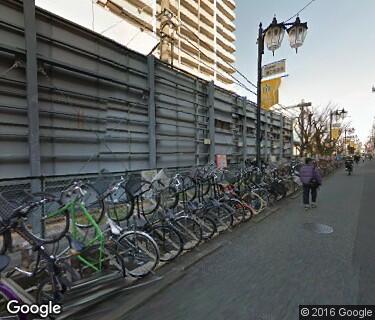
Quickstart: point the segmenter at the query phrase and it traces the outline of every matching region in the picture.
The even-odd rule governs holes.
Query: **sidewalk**
[[[250,319],[285,320],[298,319],[298,304],[342,304],[375,303],[372,271],[374,252],[374,236],[369,237],[369,231],[374,230],[375,216],[369,214],[373,198],[371,190],[375,190],[375,160],[355,168],[354,176],[346,176],[344,170],[340,170],[324,182],[319,195],[318,208],[305,212],[300,199],[288,200],[280,211],[270,216],[261,223],[235,230],[230,236],[230,241],[221,249],[195,265],[185,277],[154,297],[145,306],[120,319],[148,320],[205,319]],[[305,223],[322,223],[333,227],[334,231],[330,234],[319,234],[303,228]],[[126,297],[118,297],[110,303],[126,303]]]

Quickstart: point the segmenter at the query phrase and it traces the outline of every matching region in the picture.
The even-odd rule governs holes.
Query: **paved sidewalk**
[[[246,224],[223,237],[224,245],[218,250],[196,263],[185,275],[152,298],[142,306],[128,314],[115,318],[137,320],[177,320],[181,319],[204,320],[210,319],[263,320],[289,320],[298,319],[298,304],[375,304],[375,276],[373,270],[375,259],[375,215],[372,201],[375,197],[375,160],[355,167],[354,176],[346,176],[344,170],[340,170],[333,176],[324,181],[318,197],[318,208],[305,212],[300,198],[288,200],[282,205],[282,209],[257,224]],[[92,312],[106,309],[106,318],[111,320],[111,308],[118,311],[121,305],[125,306],[130,297],[123,294],[93,308]],[[335,230],[330,234],[319,234],[305,228],[305,223],[319,223],[331,226]]]

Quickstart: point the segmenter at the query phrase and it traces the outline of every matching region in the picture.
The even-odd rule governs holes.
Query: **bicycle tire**
[[[229,200],[225,201],[225,204],[229,206],[234,210],[235,210],[234,215],[234,224],[238,224],[241,223],[246,220],[247,216],[246,213],[246,209],[243,203],[238,199],[227,199]]]
[[[90,214],[96,223],[99,224],[102,219],[104,215],[104,203],[100,197],[99,193],[93,185],[89,184],[85,184],[81,187],[85,192],[82,201],[84,204],[85,208]],[[84,214],[80,215],[80,209],[78,206],[75,213],[76,217],[75,225],[80,228],[90,228],[94,225],[89,222]]]
[[[116,246],[118,254],[121,256],[124,262],[127,274],[137,278],[141,278],[146,276],[154,270],[159,262],[160,258],[160,253],[157,244],[153,238],[149,235],[143,232],[137,231],[128,231],[123,234],[118,238],[116,242],[117,246]],[[145,259],[146,255],[151,259],[142,265],[143,269],[141,269],[140,264],[141,258]],[[144,242],[141,246],[141,241]]]
[[[4,230],[4,231],[0,233],[0,255],[4,255],[7,251],[8,249],[12,247],[12,239],[10,230]]]
[[[111,240],[109,245],[109,241],[105,246],[105,251],[107,256],[105,259],[107,260],[109,257],[109,265],[114,267],[115,270],[120,272],[121,275],[124,279],[126,276],[126,266],[123,258],[118,252],[114,246],[113,244],[114,244],[112,240]]]
[[[53,304],[60,304],[63,299],[66,289],[66,288],[61,289],[56,292],[53,292],[53,286],[51,280],[54,276],[52,275],[53,276],[48,276],[44,278],[42,278],[37,287],[36,296],[36,301],[39,305],[44,304],[48,304],[50,300]],[[41,294],[45,293],[45,295]]]
[[[179,194],[176,189],[172,186],[170,186],[165,190],[163,192],[162,201],[162,205],[164,205],[167,209],[171,209],[175,208],[178,204],[179,200]]]
[[[180,255],[183,250],[183,240],[180,234],[172,227],[165,225],[156,225],[151,228],[149,234],[155,241],[157,243],[160,253],[160,261],[167,262],[171,261],[175,259]]]
[[[217,226],[217,229],[219,233],[227,230],[233,225],[234,221],[233,214],[226,208],[222,205],[218,206],[212,207],[208,209],[206,214],[207,214],[214,218]]]
[[[194,249],[202,240],[202,229],[200,224],[194,219],[184,215],[185,216],[180,216],[176,218],[173,222],[174,227],[180,234],[183,240],[183,249],[185,251]]]
[[[117,191],[109,195],[104,201],[105,210],[110,218],[115,221],[120,222],[129,219],[133,215],[134,211],[134,207],[135,203],[134,198],[130,192],[122,185]]]
[[[19,302],[17,303],[21,303],[22,301],[18,296],[13,289],[2,283],[0,283],[0,319],[19,320],[26,320],[29,318],[26,314],[19,312],[17,315],[9,313],[7,309],[7,303],[12,300],[15,300]]]
[[[265,201],[256,193],[252,191],[251,192],[245,193],[242,197],[241,199],[246,203],[250,205],[253,209],[255,215],[259,214],[264,208],[264,203]]]
[[[186,196],[187,201],[192,201],[196,198],[197,192],[197,186],[195,182],[191,177],[187,176],[186,175],[183,179],[183,182],[185,190],[184,192]]]
[[[32,194],[34,197],[45,202],[36,201],[25,214],[27,217],[38,214],[40,217],[41,234],[34,234],[30,223],[24,219],[21,221],[21,226],[28,237],[29,236],[46,244],[57,242],[62,239],[69,230],[70,222],[70,215],[68,210],[64,210],[55,215],[51,213],[51,210],[61,209],[62,205],[59,199],[48,193],[39,192],[41,193]],[[56,226],[60,226],[58,231]]]
[[[200,223],[202,230],[202,239],[204,240],[208,240],[212,238],[216,233],[217,231],[217,227],[215,222],[214,219],[211,218],[207,216],[203,216],[201,217],[197,217],[198,223]]]
[[[142,193],[138,196],[142,210],[142,214],[147,215],[149,215],[153,213],[159,207],[160,203],[160,197],[159,193],[150,182],[143,180],[141,181],[142,187],[140,188],[147,190],[146,192]]]

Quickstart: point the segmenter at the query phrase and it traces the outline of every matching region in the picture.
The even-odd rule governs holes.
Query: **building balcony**
[[[235,52],[236,49],[234,45],[228,41],[218,33],[217,32],[216,42],[217,46],[215,47],[220,49],[220,47],[227,51],[231,53]]]
[[[218,21],[227,29],[232,32],[234,32],[236,29],[234,23],[226,16],[220,11],[218,9],[217,14],[217,21]]]
[[[152,9],[151,2],[148,0],[128,0],[126,1],[132,4],[136,7],[137,7],[139,11],[144,11],[151,15],[152,15]],[[123,2],[125,2],[124,0]]]
[[[236,49],[235,45],[230,41],[221,34],[223,33],[217,32],[216,35],[217,41],[218,39],[221,43],[219,44],[223,46],[230,52],[234,52]]]
[[[236,37],[234,33],[226,28],[223,24],[218,21],[217,22],[216,27],[217,25],[217,31],[223,35],[228,41],[233,42],[236,40]]]
[[[113,13],[119,16],[130,23],[138,27],[142,27],[151,31],[153,30],[152,25],[152,11],[143,11],[139,12],[137,7],[133,4],[125,1],[119,0],[109,0],[105,1],[101,0],[97,3],[106,8]]]
[[[208,45],[212,46],[213,49],[214,47],[214,43],[215,37],[214,33],[209,32],[202,24],[199,28],[199,34],[197,34],[202,41],[206,41]]]
[[[235,63],[235,58],[234,54],[228,52],[224,50],[217,50],[216,53],[216,55],[225,61],[231,64]]]
[[[234,74],[236,72],[235,69],[226,63],[225,64],[224,60],[220,57],[218,55],[216,63],[219,68],[223,71],[229,75]]]
[[[213,17],[214,15],[215,9],[213,3],[212,3],[209,1],[201,1],[200,4],[200,8],[204,10],[210,15]]]
[[[180,9],[180,18],[182,22],[188,24],[190,28],[194,28],[196,32],[197,30],[198,32],[199,21],[197,16],[192,13],[187,9],[185,7],[181,6]]]
[[[232,21],[236,20],[235,19],[235,15],[234,10],[229,7],[223,0],[217,0],[217,8],[227,17]]]
[[[214,71],[212,69],[205,67],[207,66],[200,65],[200,73],[206,76],[210,79],[212,79],[214,75]]]
[[[198,1],[190,0],[180,0],[180,5],[183,6],[197,16],[198,14],[198,9],[199,5]]]
[[[191,56],[185,52],[181,50],[180,52],[180,56],[181,62],[183,65],[188,66],[194,70],[196,72],[198,71],[199,61]],[[192,72],[192,70],[189,71]]]
[[[189,46],[193,48],[194,49],[190,49],[189,48],[190,52],[196,51],[200,51],[201,52],[200,56],[206,61],[210,63],[214,63],[216,57],[213,51],[211,51],[202,46],[199,42],[193,42],[194,46],[185,39],[181,38],[181,46],[185,46],[183,47]]]
[[[235,1],[233,0],[223,0],[224,3],[232,10],[234,10],[236,7]]]
[[[214,17],[206,12],[207,11],[201,10],[199,12],[200,20],[201,24],[203,23],[209,27],[212,28],[212,32],[213,32],[214,24]]]
[[[233,79],[222,74],[217,73],[216,76],[216,80],[219,81],[225,85],[229,85],[234,83]]]

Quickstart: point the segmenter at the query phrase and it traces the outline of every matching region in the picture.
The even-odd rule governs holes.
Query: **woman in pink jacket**
[[[306,158],[305,163],[301,168],[299,173],[300,175],[300,179],[303,185],[303,203],[306,210],[310,208],[310,192],[311,194],[311,207],[316,207],[317,193],[317,189],[322,183],[322,179],[318,169],[316,165],[311,158]]]

